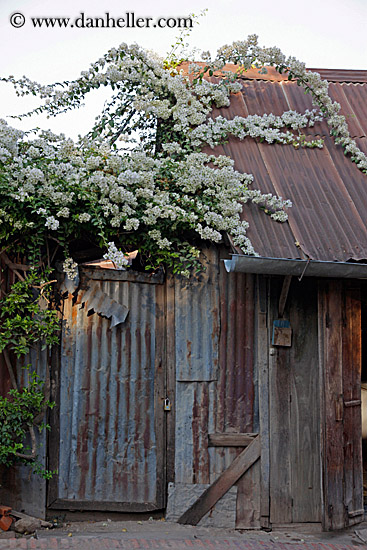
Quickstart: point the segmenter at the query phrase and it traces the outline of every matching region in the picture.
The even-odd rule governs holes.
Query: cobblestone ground
[[[96,536],[98,537],[76,537],[72,539],[67,537],[50,537],[37,539],[8,539],[0,541],[0,550],[21,550],[62,550],[66,549],[75,550],[102,550],[119,549],[123,550],[146,549],[197,550],[205,549],[212,550],[356,550],[356,545],[335,544],[320,542],[288,543],[264,541],[250,541],[234,539],[225,539],[217,540],[213,539],[177,540],[156,539],[152,540],[144,539],[126,539],[122,540],[117,538]],[[362,547],[367,548],[364,544]]]
[[[50,530],[41,530],[36,534],[37,538],[27,537],[15,538],[14,532],[0,532],[0,550],[132,550],[137,549],[206,550],[354,550],[367,549],[367,522],[347,531],[332,533],[321,533],[312,529],[301,533],[293,531],[273,531],[269,533],[262,531],[241,531],[182,526],[172,522],[150,521],[115,522],[108,520],[106,522],[80,522],[68,523],[59,528]]]

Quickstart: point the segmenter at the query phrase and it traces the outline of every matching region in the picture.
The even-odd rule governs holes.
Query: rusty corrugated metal
[[[255,206],[250,204],[244,205],[243,216],[250,224],[248,235],[257,253],[265,257],[292,258],[309,258],[316,260],[332,261],[367,260],[367,178],[345,155],[341,147],[335,145],[329,134],[327,126],[324,121],[304,130],[307,135],[322,135],[325,139],[324,149],[303,149],[297,150],[290,146],[272,145],[255,142],[248,138],[244,141],[232,138],[225,145],[214,149],[217,154],[225,154],[234,159],[236,170],[254,174],[254,186],[266,194],[270,192],[291,200],[294,205],[289,211],[289,222],[281,224],[272,221]],[[279,114],[288,109],[295,109],[301,112],[312,107],[311,97],[294,82],[265,80],[251,80],[246,72],[247,79],[243,81],[243,93],[234,95],[230,107],[218,110],[214,113],[230,118],[252,114],[272,113]],[[338,82],[336,77],[330,87],[330,93],[333,99],[341,104],[341,111],[349,123],[351,132],[362,150],[367,153],[367,84]],[[366,83],[367,71],[359,71],[359,80]]]
[[[101,509],[106,502],[106,508],[114,509],[113,503],[131,503],[131,510],[136,505],[150,505],[153,510],[157,496],[157,441],[155,429],[155,409],[156,341],[164,335],[156,333],[157,323],[157,285],[114,280],[97,281],[89,280],[88,287],[100,286],[101,290],[113,299],[129,308],[130,312],[126,322],[114,328],[110,327],[110,321],[95,314],[88,316],[80,306],[82,298],[73,307],[71,295],[65,306],[65,324],[62,340],[62,357],[60,383],[60,437],[58,499],[65,502],[79,501],[91,509],[96,502]]]
[[[221,311],[220,358],[220,374],[218,382],[218,389],[216,419],[216,433],[237,432],[253,432],[254,400],[253,344],[254,338],[254,325],[253,312],[254,304],[253,279],[252,275],[239,274],[234,277],[224,271],[224,266],[221,266],[220,289]]]
[[[175,281],[176,290],[175,294],[176,326],[175,330],[177,357],[175,457],[175,481],[181,483],[212,483],[231,463],[240,449],[208,448],[208,433],[225,433],[252,432],[254,425],[255,394],[253,349],[254,327],[253,277],[247,275],[226,273],[215,247],[205,251],[206,258],[206,270],[201,282],[196,282],[191,291],[182,296],[182,281],[177,277]],[[189,334],[198,341],[202,349],[200,355],[190,356],[191,362],[183,380],[183,362],[187,360],[183,348],[189,349],[187,336],[190,323],[193,327]],[[218,362],[215,378],[210,367],[213,355]],[[202,357],[206,357],[209,366],[203,368]],[[213,316],[219,320],[213,326]],[[207,333],[206,323],[212,330]],[[186,306],[191,300],[190,309]]]
[[[218,250],[214,247],[203,249],[202,259],[206,269],[196,277],[187,280],[178,276],[174,277],[175,315],[175,324],[173,328],[175,336],[176,392],[175,457],[175,481],[185,483],[210,483],[210,469],[208,447],[208,433],[214,431],[215,425],[214,421],[217,396],[217,385],[219,362],[220,311],[219,292],[219,263]]]
[[[330,82],[342,82],[363,83],[367,83],[367,70],[337,69],[307,68],[308,71],[313,72],[318,72],[322,78]],[[241,77],[244,80],[258,80],[280,82],[288,80],[288,73],[285,72],[281,74],[273,67],[267,67],[267,72],[261,72],[262,69],[252,68],[243,73]],[[230,63],[223,66],[223,71],[236,72],[239,66]],[[188,72],[189,63],[185,62],[180,65],[180,67],[184,72]],[[194,64],[204,67],[207,63],[201,62]]]

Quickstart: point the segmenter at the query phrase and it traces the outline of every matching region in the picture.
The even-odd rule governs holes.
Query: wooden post
[[[256,325],[257,343],[257,363],[259,386],[259,416],[261,440],[260,488],[260,524],[262,528],[270,528],[270,456],[269,425],[269,370],[268,359],[269,341],[267,321],[267,309],[268,305],[267,284],[267,280],[262,276],[257,276],[257,304],[255,321]]]

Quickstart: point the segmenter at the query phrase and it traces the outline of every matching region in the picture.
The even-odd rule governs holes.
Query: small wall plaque
[[[274,346],[278,346],[291,347],[292,343],[292,331],[289,320],[276,320],[273,322],[272,345]]]

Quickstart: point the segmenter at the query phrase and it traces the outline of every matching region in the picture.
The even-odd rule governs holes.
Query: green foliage
[[[59,319],[56,311],[48,309],[47,304],[51,297],[51,293],[48,282],[43,278],[48,275],[48,271],[40,276],[35,269],[31,269],[25,281],[18,281],[13,284],[9,293],[0,300],[0,354],[6,348],[14,352],[17,357],[27,354],[32,346],[39,342],[43,342],[43,347],[58,343]]]
[[[11,389],[7,397],[0,396],[0,463],[11,467],[17,460],[31,465],[34,472],[48,479],[52,476],[52,472],[43,469],[35,456],[30,459],[18,456],[19,453],[28,456],[31,451],[30,446],[25,444],[26,437],[29,430],[33,425],[36,417],[42,413],[45,406],[52,408],[55,404],[47,400],[45,403],[43,388],[44,384],[36,373],[34,372],[29,375],[29,384],[21,390]],[[48,424],[41,424],[38,428],[40,432],[44,429],[49,429]]]
[[[59,323],[57,312],[48,308],[48,304],[51,298],[50,281],[45,280],[50,274],[48,270],[40,274],[36,269],[31,269],[25,281],[18,281],[13,284],[9,293],[0,300],[0,352],[11,350],[18,358],[27,354],[33,346],[40,343],[44,347],[58,343]],[[48,479],[52,476],[52,472],[43,469],[41,464],[37,461],[35,435],[32,439],[32,448],[25,444],[27,436],[48,408],[52,408],[54,404],[45,398],[44,383],[36,373],[32,372],[28,377],[28,383],[20,390],[12,388],[6,397],[0,396],[0,464],[11,465],[18,460],[31,465],[34,473]],[[44,429],[50,427],[46,424],[41,424],[37,427],[40,432]]]

